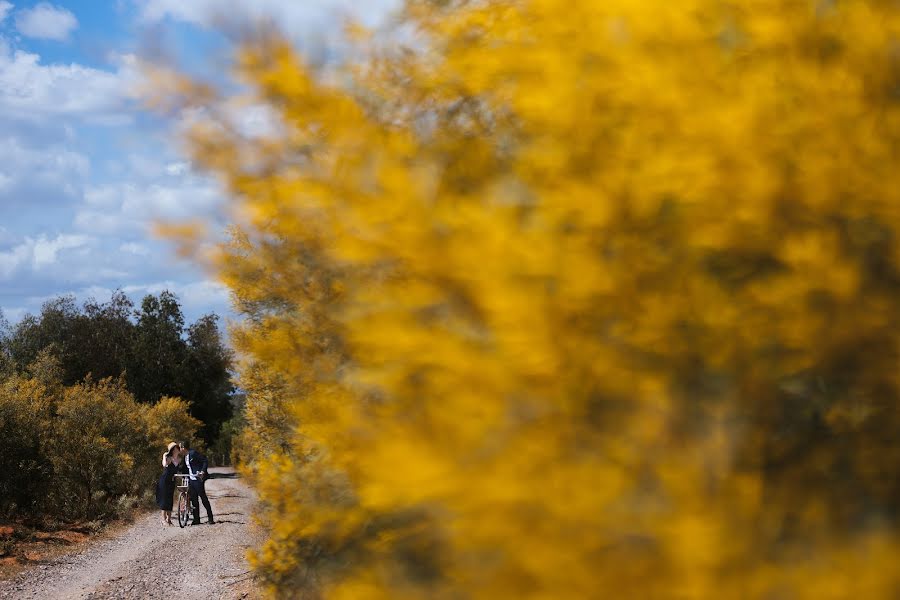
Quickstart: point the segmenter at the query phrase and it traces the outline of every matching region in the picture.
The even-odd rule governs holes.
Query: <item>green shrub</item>
[[[66,512],[85,517],[104,513],[110,510],[119,496],[137,491],[141,480],[145,486],[148,482],[141,476],[149,467],[150,443],[142,408],[127,390],[122,379],[106,379],[96,383],[89,380],[65,389],[53,426],[54,436],[49,448],[50,458],[55,474],[56,491]]]
[[[27,379],[15,376],[0,382],[0,514],[30,512],[39,507],[51,480],[51,466],[45,459],[44,452],[50,426],[53,397],[47,386],[35,379]]]
[[[151,506],[160,469],[160,455],[169,441],[194,438],[203,423],[189,415],[189,404],[182,399],[165,397],[153,406],[138,403],[126,387],[123,378],[94,381],[89,377],[84,381],[69,387],[62,387],[58,361],[51,348],[41,353],[24,374],[0,376],[0,517],[39,517],[45,520],[102,519],[125,515],[138,505]]]

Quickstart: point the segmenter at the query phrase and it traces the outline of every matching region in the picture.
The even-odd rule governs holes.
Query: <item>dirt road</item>
[[[28,569],[9,581],[0,581],[0,598],[82,599],[135,598],[147,599],[193,598],[256,598],[244,556],[246,549],[256,541],[251,516],[254,499],[252,492],[236,475],[232,469],[213,468],[206,486],[217,524],[207,525],[205,511],[201,508],[202,525],[183,528],[161,526],[159,512],[146,515],[112,538],[89,543],[76,553],[65,555],[49,563]]]

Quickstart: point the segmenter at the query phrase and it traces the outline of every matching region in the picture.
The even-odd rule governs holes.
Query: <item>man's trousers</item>
[[[200,519],[198,498],[202,501],[208,517],[209,523],[214,521],[211,506],[205,491],[205,482],[198,479],[189,481],[189,496],[192,509],[194,522],[198,523]]]

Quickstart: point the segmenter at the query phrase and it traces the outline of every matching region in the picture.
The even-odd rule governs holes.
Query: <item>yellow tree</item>
[[[730,4],[712,0],[515,0],[474,2],[410,0],[399,33],[416,39],[408,49],[372,42],[365,60],[340,69],[309,66],[279,39],[254,39],[239,51],[238,77],[281,126],[261,137],[246,137],[205,88],[180,80],[178,92],[210,109],[189,137],[197,163],[222,176],[232,193],[238,230],[215,264],[248,319],[235,333],[249,375],[261,368],[278,393],[256,396],[257,409],[289,413],[287,447],[273,453],[261,443],[254,470],[271,535],[253,561],[275,595],[342,598],[823,597],[890,597],[900,584],[895,572],[900,460],[898,393],[900,173],[900,10],[895,2],[772,0]],[[249,439],[266,437],[273,421],[255,420]]]
[[[49,446],[46,452],[52,470],[53,484],[61,505],[55,509],[71,516],[95,518],[113,510],[116,502],[125,495],[140,493],[159,469],[152,458],[159,455],[149,444],[148,431],[141,406],[126,389],[124,379],[107,378],[95,383],[89,376],[84,381],[64,389],[55,407]]]
[[[11,512],[25,515],[43,510],[52,473],[45,457],[50,435],[52,413],[58,394],[59,385],[47,384],[36,377],[28,379],[18,375],[0,376],[0,474],[0,514],[6,516]]]
[[[154,454],[162,454],[168,443],[173,441],[196,440],[196,436],[203,423],[189,414],[190,404],[181,398],[164,396],[155,404],[142,411],[148,434],[150,446],[158,452]]]

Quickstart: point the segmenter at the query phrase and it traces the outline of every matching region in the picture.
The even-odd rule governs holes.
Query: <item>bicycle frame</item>
[[[177,516],[179,527],[183,528],[188,525],[188,521],[191,516],[191,509],[189,493],[189,484],[190,476],[187,474],[179,473],[175,474],[176,482],[176,486],[179,492]]]

